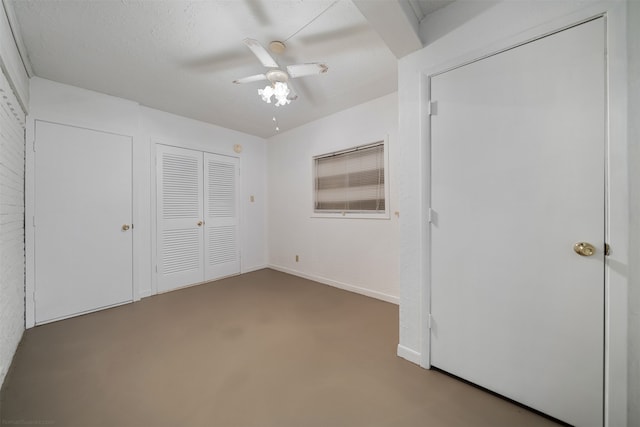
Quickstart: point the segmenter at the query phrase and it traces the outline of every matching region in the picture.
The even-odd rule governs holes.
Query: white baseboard
[[[241,272],[241,274],[249,273],[255,271],[257,271],[263,269],[268,268],[270,267],[266,264],[261,265],[248,267],[243,268]]]
[[[167,291],[161,291],[155,292],[151,289],[147,289],[139,292],[139,299],[140,299],[166,292]],[[240,274],[243,274],[267,268],[269,267],[265,264],[263,265],[253,266],[242,270]],[[187,285],[176,289],[171,289],[174,290],[181,289],[184,287],[189,287],[198,285],[208,283],[208,280],[203,282],[199,282]]]
[[[398,344],[397,351],[397,355],[402,358],[407,360],[420,366],[421,360],[421,354],[409,348],[402,345]]]
[[[153,291],[151,289],[147,289],[139,292],[139,299],[145,298],[154,295]]]
[[[319,276],[305,273],[284,267],[270,264],[268,268],[314,281],[334,287],[352,292],[384,301],[399,305],[399,297],[368,289],[340,282]]]

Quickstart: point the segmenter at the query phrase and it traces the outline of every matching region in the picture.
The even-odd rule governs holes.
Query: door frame
[[[207,150],[206,148],[198,145],[184,144],[173,142],[152,137],[150,142],[151,186],[150,198],[151,220],[151,264],[152,268],[151,277],[151,291],[150,295],[155,295],[166,291],[161,291],[158,287],[158,241],[157,237],[158,233],[157,206],[157,146],[161,145],[206,153],[238,159],[238,168],[240,172],[242,168],[242,156],[234,156],[227,153],[218,153]],[[242,185],[242,173],[239,172],[237,193],[238,199],[238,249],[240,253],[240,274],[245,273],[242,255],[243,242],[242,235],[242,226],[244,222],[244,209],[240,201]],[[180,289],[205,283],[209,281],[195,283],[179,288]],[[171,292],[171,290],[165,292]]]
[[[135,136],[126,133],[89,126],[74,122],[70,120],[48,119],[45,115],[36,117],[28,115],[25,130],[25,219],[24,223],[25,229],[25,328],[29,329],[36,326],[35,311],[36,285],[35,270],[35,230],[34,224],[36,199],[35,194],[36,156],[36,126],[38,122],[47,123],[105,133],[126,137],[131,140],[132,158],[131,172],[132,176],[132,224],[141,223],[139,207],[137,202],[139,195],[136,182],[136,168],[135,161],[136,151]],[[139,301],[140,268],[136,267],[140,264],[139,248],[142,243],[135,232],[132,237],[132,300],[116,305],[121,305]],[[109,307],[101,307],[94,310],[90,310],[81,314],[102,310]]]
[[[605,144],[606,148],[605,217],[605,241],[611,245],[612,253],[605,260],[605,311],[604,426],[627,425],[627,358],[628,344],[627,337],[628,315],[627,297],[628,227],[628,194],[626,86],[626,8],[625,4],[596,3],[577,12],[567,15],[482,48],[422,70],[419,83],[420,103],[420,178],[420,217],[424,220],[420,235],[420,263],[421,287],[420,310],[420,354],[413,358],[423,367],[430,368],[430,338],[431,276],[430,272],[431,240],[428,218],[431,196],[431,134],[429,113],[430,105],[430,80],[433,76],[491,56],[599,17],[605,18],[605,44],[607,52],[606,87],[607,110]]]
[[[430,357],[432,366],[450,372],[572,424],[601,426],[604,413],[604,254],[606,163],[606,95],[605,18],[598,17],[586,22],[430,77],[431,101],[437,102],[431,117],[431,207],[436,210],[431,226],[431,304]],[[522,208],[536,199],[538,208],[546,197],[534,191],[522,193],[517,187],[535,184],[526,178],[515,187],[508,183],[521,174],[519,168],[543,179],[542,187],[563,209],[550,215],[569,221],[577,214],[570,234],[585,235],[599,248],[588,264],[571,250],[576,235],[542,237],[527,226],[544,219],[544,213],[522,212]],[[523,257],[514,253],[500,255],[500,279],[490,284],[497,271],[493,256],[478,254],[467,268],[452,242],[465,246],[469,241],[498,239],[500,245],[489,244],[488,252],[494,254],[511,245],[513,237],[493,230],[499,223],[518,224],[525,240],[532,239],[543,252],[553,252],[565,261],[544,257],[536,260],[533,251]],[[540,136],[546,134],[545,125],[555,126],[564,149],[552,141],[519,134],[520,127],[505,123],[505,114]],[[496,306],[493,298],[475,300],[451,289],[452,273],[460,281],[453,288],[476,294],[479,277],[485,277],[488,292],[503,301]],[[463,342],[481,347],[491,341],[500,352],[489,347],[467,356],[452,351],[459,340],[458,332],[469,335]],[[559,311],[551,308],[547,316],[533,307],[559,307],[555,303],[584,298],[585,302]],[[523,94],[527,101],[510,113],[501,110],[513,96],[512,91]],[[572,129],[563,124],[565,117],[591,117],[595,122],[578,124],[583,130]],[[451,210],[461,202],[488,222],[468,218]],[[591,172],[589,177],[566,176],[576,161]],[[487,368],[496,357],[506,364],[497,379]],[[574,204],[563,204],[563,193],[575,192],[575,203],[590,211],[576,210]],[[560,337],[554,330],[581,336],[574,344]],[[564,285],[563,298],[556,302],[549,299],[557,287]],[[463,321],[471,313],[475,319],[487,318],[474,328]],[[529,290],[513,291],[525,284],[512,282],[525,271],[531,276],[522,276]],[[543,381],[532,368],[538,363],[546,374],[556,372]],[[482,138],[473,142],[475,124],[482,128]],[[510,323],[509,319],[529,331],[531,340]],[[553,221],[550,228],[559,232],[569,226]],[[559,94],[558,105],[547,108],[544,104]],[[501,196],[514,190],[513,200],[500,202]],[[522,292],[533,292],[529,303],[520,299]],[[586,76],[570,83],[577,69]],[[470,186],[487,194],[468,194]],[[511,334],[520,335],[512,342],[503,338]],[[547,265],[555,273],[540,275]],[[553,393],[540,391],[555,384]],[[579,368],[570,361],[584,359]],[[465,135],[462,140],[450,139],[452,135]],[[450,214],[462,222],[451,224]],[[457,189],[457,197],[449,193],[452,187]],[[450,272],[461,268],[466,272],[459,274]],[[486,322],[497,324],[487,330]],[[526,343],[533,343],[533,348],[526,350]],[[539,322],[536,333],[530,328]],[[501,211],[488,216],[496,207]],[[487,100],[485,109],[477,107]],[[551,295],[537,290],[538,285]],[[512,264],[524,263],[514,270]],[[468,231],[461,234],[458,225]],[[462,122],[467,130],[458,129]],[[553,249],[548,244],[561,244]],[[495,222],[496,215],[504,220]]]

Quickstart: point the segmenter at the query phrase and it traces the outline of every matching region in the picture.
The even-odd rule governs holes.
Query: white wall
[[[629,306],[629,380],[628,389],[629,395],[628,422],[629,426],[640,426],[640,119],[640,64],[640,1],[629,1],[627,25],[628,30],[629,78],[629,146],[630,192],[630,236],[629,257],[630,261]]]
[[[400,208],[402,215],[400,234],[400,338],[398,354],[425,367],[429,366],[429,347],[428,332],[424,326],[429,305],[428,278],[428,229],[425,222],[429,197],[428,121],[425,114],[428,75],[504,49],[604,13],[608,16],[609,89],[611,114],[609,131],[611,172],[610,180],[609,241],[615,250],[609,260],[608,316],[607,395],[608,425],[626,425],[627,379],[627,330],[628,206],[626,84],[625,1],[570,1],[547,2],[533,1],[458,1],[426,17],[421,24],[421,33],[426,47],[399,60],[399,113],[400,161],[402,165]]]
[[[398,281],[398,218],[394,213],[398,208],[398,168],[395,164],[398,150],[397,125],[397,94],[393,93],[274,136],[268,140],[268,181],[269,185],[268,224],[269,265],[273,268],[388,301],[397,303],[399,294]],[[384,139],[387,135],[390,170],[390,219],[317,218],[312,216],[313,201],[312,156],[319,155]],[[295,262],[295,255],[299,255],[299,262]]]
[[[155,240],[155,172],[153,168],[156,142],[226,154],[233,153],[233,144],[242,144],[245,150],[239,155],[243,169],[241,197],[247,202],[250,195],[255,195],[256,203],[243,203],[242,242],[243,259],[242,270],[246,271],[266,266],[265,196],[266,192],[266,143],[263,139],[140,106],[135,102],[39,78],[32,78],[30,84],[30,113],[27,124],[27,145],[33,141],[35,120],[44,120],[131,136],[133,140],[133,221],[135,225],[134,244],[134,299],[155,294],[155,250],[152,244]],[[33,227],[27,227],[26,239],[27,255],[27,327],[33,326],[33,302],[31,296],[34,288],[33,269]],[[33,150],[27,150],[26,195],[27,219],[32,214],[34,205],[33,194]]]
[[[24,245],[24,128],[25,116],[18,104],[4,73],[0,73],[0,151],[0,386],[2,385],[24,330],[24,276],[25,268]]]
[[[19,56],[4,8],[0,7],[0,160],[0,386],[2,385],[22,336],[25,325],[24,321],[25,307],[24,299],[25,269],[24,236],[24,183],[25,149],[24,141],[25,109],[29,98],[28,77]]]
[[[4,73],[10,85],[24,110],[28,111],[29,93],[29,78],[14,40],[14,36],[11,29],[9,18],[5,12],[5,7],[11,14],[13,10],[10,3],[5,4],[4,0],[0,6],[0,67]],[[20,36],[18,33],[16,39],[20,40]]]
[[[241,181],[240,199],[241,213],[240,224],[242,257],[241,266],[242,273],[267,267],[266,197],[267,193],[266,170],[266,159],[267,145],[264,139],[213,125],[148,108],[141,107],[142,126],[145,142],[149,144],[151,156],[155,156],[155,144],[159,143],[232,156],[240,157]],[[151,206],[155,206],[155,184],[152,182],[151,197]],[[242,145],[241,153],[234,152],[234,144]],[[152,217],[152,228],[155,229],[155,217]],[[155,293],[155,288],[148,291]],[[250,202],[253,195],[254,201]],[[153,179],[155,175],[152,171]]]
[[[144,239],[148,239],[149,227],[148,212],[148,206],[144,204],[141,194],[144,194],[145,175],[139,166],[148,157],[139,134],[139,108],[137,103],[130,101],[35,77],[30,80],[30,110],[27,122],[26,137],[27,147],[32,147],[34,139],[35,120],[42,120],[131,136],[133,140],[134,183],[133,224],[135,224],[134,245],[134,299],[138,296],[139,287],[150,281],[148,246],[143,244]],[[26,327],[34,326],[34,229],[27,219],[26,237]],[[26,149],[26,219],[32,218],[34,212],[34,153],[32,149]]]

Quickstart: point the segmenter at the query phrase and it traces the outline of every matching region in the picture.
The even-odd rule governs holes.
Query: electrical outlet
[[[298,262],[299,262],[299,255],[296,255],[295,257],[295,261]]]
[[[254,202],[255,200],[254,196],[252,194],[250,197],[250,202]]]

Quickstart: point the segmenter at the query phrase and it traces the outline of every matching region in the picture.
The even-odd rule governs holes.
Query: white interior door
[[[157,145],[157,193],[158,285],[159,291],[166,291],[203,281],[203,175],[203,152],[161,145]]]
[[[240,273],[240,255],[238,237],[239,226],[238,203],[238,177],[239,171],[237,158],[212,154],[204,152],[205,174],[205,206],[205,280],[211,280]]]
[[[133,300],[132,275],[132,229],[123,230],[123,225],[131,226],[132,212],[132,142],[130,137],[47,122],[36,121],[35,138],[35,323],[39,324]]]
[[[603,425],[603,398],[605,166],[605,35],[603,19],[597,19],[431,78],[431,97],[437,104],[437,114],[432,117],[432,207],[435,213],[431,229],[431,364],[578,427]],[[592,257],[579,256],[574,250],[574,242],[590,242],[598,249]]]

